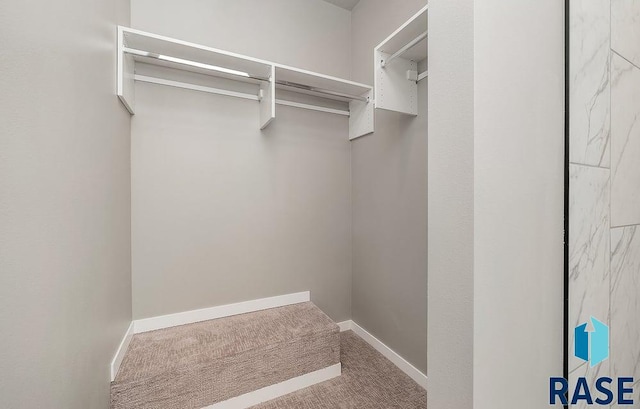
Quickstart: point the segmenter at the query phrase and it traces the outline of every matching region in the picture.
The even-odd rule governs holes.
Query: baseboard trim
[[[347,321],[338,322],[337,325],[339,326],[340,330],[340,332],[342,332],[353,329],[352,328],[352,325],[353,321],[351,320],[345,320]]]
[[[202,409],[244,409],[285,395],[341,375],[341,363],[337,364],[309,373],[272,385],[208,406]]]
[[[129,345],[134,334],[134,324],[135,323],[131,322],[111,362],[110,369],[110,373],[111,381],[114,381]]]
[[[265,298],[242,302],[183,312],[136,320],[134,322],[134,333],[139,333],[193,323],[247,313],[310,301],[310,291],[301,292]]]
[[[368,343],[410,377],[419,385],[425,389],[427,388],[427,376],[378,339],[352,320],[351,320],[338,323],[342,331],[352,330],[366,342]]]

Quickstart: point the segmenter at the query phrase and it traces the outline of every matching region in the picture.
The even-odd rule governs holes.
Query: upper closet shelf
[[[417,96],[417,82],[427,77],[426,63],[423,72],[418,71],[418,63],[426,60],[428,56],[428,6],[427,5],[397,29],[375,48],[374,53],[375,81],[375,95],[376,107],[412,115],[418,115]]]
[[[349,116],[349,138],[353,139],[373,132],[373,90],[371,86],[347,80],[221,50],[124,27],[118,27],[118,50],[117,95],[132,115],[135,109],[135,94],[134,81],[141,81],[218,94],[256,100],[260,105],[260,129],[264,129],[276,117],[276,104],[315,110]],[[136,67],[137,62],[233,80],[231,83],[241,82],[256,84],[255,93],[246,93],[247,86],[241,87],[244,92],[226,89],[222,89],[168,79],[155,76],[142,75]],[[276,98],[276,88],[292,92],[315,96],[313,104],[284,99]],[[324,100],[332,100],[348,103],[349,109],[344,111],[320,102]]]

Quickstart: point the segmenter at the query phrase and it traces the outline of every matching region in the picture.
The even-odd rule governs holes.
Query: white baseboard
[[[422,387],[426,390],[427,384],[427,376],[411,364],[390,348],[352,320],[339,323],[341,331],[352,330],[365,341],[373,347]]]
[[[336,377],[341,375],[341,363],[337,364],[309,373],[272,385],[245,394],[208,406],[202,409],[244,409],[279,397],[313,385]]]
[[[352,325],[353,321],[351,320],[345,320],[347,321],[338,322],[337,325],[339,326],[340,330],[340,332],[342,332],[353,329],[352,328]]]
[[[135,323],[131,322],[111,362],[110,371],[111,381],[114,381],[129,345],[134,334],[134,324]]]
[[[247,313],[294,304],[310,301],[310,291],[296,293],[230,304],[201,309],[136,320],[134,322],[134,333],[139,333],[209,320]]]

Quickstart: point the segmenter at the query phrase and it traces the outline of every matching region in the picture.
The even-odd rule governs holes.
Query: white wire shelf
[[[133,115],[135,111],[135,81],[139,81],[230,96],[241,96],[257,100],[261,107],[260,128],[265,128],[276,116],[276,104],[349,116],[350,140],[373,132],[373,88],[368,85],[264,60],[125,27],[118,27],[118,70],[117,93],[123,103]],[[137,75],[136,63],[142,63],[229,79],[240,82],[247,82],[259,85],[259,91],[254,95],[175,81],[169,79]],[[350,110],[346,111],[327,106],[276,99],[275,87],[290,91],[320,97],[325,99],[348,102]]]

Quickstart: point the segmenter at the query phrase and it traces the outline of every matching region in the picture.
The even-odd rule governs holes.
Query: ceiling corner
[[[355,7],[360,0],[323,0],[325,1],[347,10],[350,11]]]

